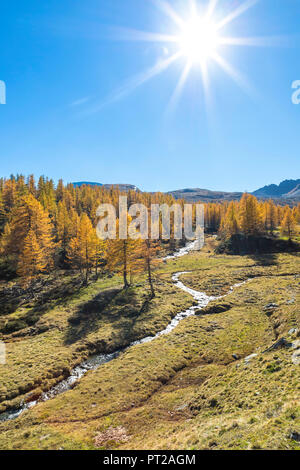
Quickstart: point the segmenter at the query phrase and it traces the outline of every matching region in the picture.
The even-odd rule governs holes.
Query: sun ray
[[[139,74],[120,87],[105,100],[98,105],[93,107],[81,114],[92,114],[97,112],[106,106],[120,100],[121,99],[134,91],[134,90],[161,73],[170,67],[172,63],[179,59],[182,53],[178,52],[165,59],[161,60],[155,65],[149,69],[145,72]]]
[[[208,6],[206,13],[206,17],[207,19],[211,18],[216,8],[218,1],[219,0],[210,0]]]
[[[287,46],[290,44],[290,40],[288,38],[281,36],[271,36],[265,37],[224,37],[220,38],[219,43],[221,45],[247,46],[260,47],[268,47]]]
[[[247,92],[250,95],[254,95],[255,91],[249,81],[241,74],[235,69],[222,57],[216,52],[215,52],[213,56],[213,58],[230,77],[238,84],[240,88]]]
[[[216,25],[218,30],[219,29],[220,29],[241,15],[256,4],[260,0],[247,0],[241,5],[224,18]]]
[[[178,82],[169,102],[167,115],[168,114],[175,109],[183,90],[186,81],[189,75],[192,66],[191,62],[188,61],[185,66],[182,72]]]
[[[182,55],[178,52],[167,59],[161,60],[154,66],[149,69],[145,72],[138,75],[134,78],[129,81],[128,83],[121,87],[114,93],[110,100],[110,102],[116,101],[131,92],[157,75],[161,73],[169,67],[174,62]]]
[[[207,124],[209,133],[211,134],[213,129],[214,129],[214,118],[215,120],[214,109],[213,96],[212,96],[209,77],[209,73],[207,63],[203,61],[201,64],[201,72],[203,88],[204,106],[205,107],[206,119]]]
[[[184,27],[184,20],[178,15],[170,4],[165,0],[153,0],[157,7],[162,11],[171,19],[181,28]]]
[[[201,73],[204,92],[205,97],[209,98],[210,93],[209,86],[209,80],[207,63],[204,61],[202,61],[200,65],[201,67]]]
[[[239,37],[223,36],[220,30],[230,23],[256,4],[260,0],[243,0],[238,8],[232,11],[217,22],[215,18],[217,11],[219,0],[208,0],[206,9],[202,9],[196,0],[186,0],[186,11],[184,15],[177,14],[169,0],[151,0],[175,25],[177,32],[171,27],[172,32],[159,33],[143,31],[127,28],[112,28],[114,35],[113,39],[119,40],[155,43],[161,43],[165,49],[167,44],[173,44],[165,50],[167,57],[158,61],[155,65],[132,78],[112,93],[106,100],[87,111],[87,115],[97,111],[106,105],[117,101],[126,96],[145,83],[170,67],[172,63],[181,57],[185,58],[186,62],[180,75],[174,91],[171,95],[168,109],[174,109],[182,93],[192,67],[198,68],[201,72],[203,92],[206,108],[210,108],[211,92],[211,80],[209,67],[211,62],[215,61],[239,86],[251,95],[258,96],[246,77],[242,76],[221,54],[220,48],[232,46],[239,46],[268,47],[288,45],[286,37]],[[174,55],[169,55],[169,50]]]
[[[177,40],[176,36],[172,35],[162,34],[143,31],[127,28],[118,27],[114,27],[112,30],[114,40],[132,41],[145,42],[176,42]]]
[[[197,16],[198,12],[196,0],[189,0],[190,6],[190,12],[192,16]]]

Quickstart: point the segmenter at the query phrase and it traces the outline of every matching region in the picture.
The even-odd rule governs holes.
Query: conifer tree
[[[281,230],[281,234],[285,236],[287,236],[290,241],[295,231],[296,222],[292,211],[289,206],[286,206],[284,211],[283,222],[282,220]]]
[[[39,202],[30,194],[21,199],[19,204],[12,213],[9,228],[9,232],[5,235],[4,246],[5,253],[12,256],[17,264],[22,263],[21,259],[24,252],[25,240],[27,245],[27,255],[28,253],[28,235],[33,233],[35,234],[35,238],[41,253],[41,258],[44,269],[53,267],[53,260],[55,245],[53,241],[52,226],[48,215],[44,210]]]
[[[64,188],[63,180],[61,179],[59,179],[58,184],[56,190],[56,202],[58,203],[63,200],[65,191]]]
[[[16,184],[15,179],[10,179],[5,182],[3,190],[3,201],[4,207],[7,213],[11,211],[15,206],[17,197],[16,188]]]
[[[272,235],[277,226],[278,223],[277,218],[277,212],[276,207],[273,201],[271,200],[270,200],[264,203],[264,219],[265,223],[264,223],[266,231],[270,231],[271,235]]]
[[[234,202],[231,202],[228,207],[227,211],[223,219],[221,227],[221,231],[225,233],[226,236],[231,237],[232,235],[236,235],[239,231],[239,229],[238,216],[236,210],[236,206]]]
[[[141,242],[140,251],[140,255],[142,262],[143,271],[147,272],[146,273],[148,282],[150,290],[150,297],[151,299],[155,297],[155,292],[153,278],[153,270],[158,266],[161,261],[158,256],[160,249],[159,241],[157,240],[146,239]]]
[[[7,222],[4,227],[3,233],[0,239],[0,256],[7,258],[9,255],[7,248],[11,235],[11,227],[9,222]]]
[[[30,175],[28,178],[27,187],[28,185],[28,192],[34,196],[36,196],[36,187],[35,182],[34,175]]]
[[[124,289],[128,288],[130,284],[129,279],[133,274],[137,272],[136,264],[137,258],[137,251],[136,249],[140,241],[128,239],[124,240],[120,239],[115,240],[109,240],[107,243],[107,249],[106,253],[107,265],[110,271],[122,274],[123,280],[123,287]]]
[[[293,208],[293,215],[296,223],[299,224],[300,222],[300,203],[298,203],[298,205]]]
[[[259,235],[262,231],[262,216],[260,212],[258,203],[256,198],[252,195],[245,193],[242,197],[239,206],[239,220],[241,231],[245,236],[254,235]]]
[[[121,239],[117,237],[117,238],[113,240],[108,240],[107,245],[107,249],[106,256],[108,268],[112,271],[122,274],[123,280],[123,285],[124,289],[128,288],[130,284],[129,277],[139,271],[139,264],[137,260],[139,255],[138,248],[141,242],[140,240],[134,240],[129,237],[129,235],[127,239]],[[127,218],[128,226],[131,221],[130,217]],[[119,221],[117,221],[117,233],[119,230]]]
[[[94,252],[93,259],[93,266],[95,269],[96,278],[98,279],[99,271],[99,269],[104,263],[106,251],[106,243],[104,240],[100,240],[97,235],[95,236],[94,237],[94,247],[93,254]]]
[[[97,237],[96,232],[88,216],[84,212],[80,219],[77,235],[70,240],[69,245],[67,251],[67,256],[70,263],[75,268],[80,270],[86,284],[87,284],[90,273],[95,261],[97,241]]]
[[[46,257],[43,255],[43,251],[38,241],[35,233],[33,229],[30,229],[24,241],[23,247],[20,255],[17,269],[17,273],[25,280],[25,282],[29,281],[41,273],[47,268],[48,264]]]
[[[7,214],[5,210],[2,195],[2,193],[0,193],[0,233],[2,233],[4,229],[5,224],[7,220]]]
[[[77,234],[73,232],[72,222],[66,207],[64,203],[60,201],[58,205],[56,216],[56,228],[57,240],[60,244],[61,252],[61,256],[62,262],[65,262],[67,255],[67,248],[71,238]]]

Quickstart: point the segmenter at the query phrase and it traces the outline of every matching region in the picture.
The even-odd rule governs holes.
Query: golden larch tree
[[[293,212],[289,206],[286,206],[284,212],[283,220],[282,222],[281,229],[281,233],[283,236],[287,236],[290,241],[294,233],[296,225],[296,222],[294,217]]]
[[[96,248],[98,239],[94,228],[87,214],[83,213],[81,216],[76,236],[71,239],[68,246],[67,251],[67,257],[71,265],[77,269],[79,269],[83,277],[86,284],[87,284],[90,273],[93,267],[95,260],[96,252]]]
[[[239,233],[239,226],[237,210],[236,205],[233,201],[229,205],[221,224],[221,232],[222,232],[228,237],[230,237]]]
[[[9,225],[9,232],[6,233],[3,248],[5,253],[14,257],[19,272],[20,265],[25,266],[23,258],[25,252],[28,257],[28,252],[30,247],[28,237],[34,234],[37,245],[40,252],[38,266],[43,265],[42,271],[49,269],[54,265],[54,258],[55,244],[53,241],[53,228],[49,217],[47,213],[33,195],[29,194],[21,199],[19,204],[16,206],[11,215],[11,221]],[[24,276],[26,276],[26,271],[24,267],[21,270]],[[31,269],[28,269],[28,275],[31,276]]]
[[[259,235],[262,231],[262,215],[258,203],[257,199],[252,195],[245,193],[242,197],[239,206],[239,220],[241,231],[245,236],[254,235]]]
[[[17,270],[18,275],[24,278],[25,282],[29,281],[44,271],[47,267],[47,261],[44,256],[40,246],[37,240],[35,232],[31,229],[30,229],[26,238],[25,238],[22,250],[20,254]]]

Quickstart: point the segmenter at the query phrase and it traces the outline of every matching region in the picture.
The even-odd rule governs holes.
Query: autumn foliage
[[[104,270],[122,275],[124,287],[128,287],[136,273],[143,273],[148,280],[151,296],[155,296],[153,284],[153,272],[162,252],[172,251],[175,247],[173,219],[171,219],[171,237],[170,241],[118,239],[105,241],[98,239],[95,228],[97,223],[97,207],[105,202],[114,205],[117,215],[120,192],[118,188],[106,189],[100,186],[89,186],[75,187],[71,184],[65,185],[61,179],[55,187],[53,181],[41,176],[37,183],[32,175],[26,179],[23,175],[0,180],[0,251],[2,260],[22,279],[29,280],[39,275],[59,268],[72,269],[80,272],[83,280],[87,282],[91,275],[99,276]],[[244,194],[240,201],[205,204],[205,228],[207,232],[218,233],[223,237],[230,237],[234,235],[255,236],[280,234],[290,239],[295,235],[300,221],[300,205],[294,207],[278,205],[271,201],[258,201],[253,195]],[[185,200],[175,200],[171,195],[160,193],[149,194],[131,190],[127,193],[128,205],[139,203],[150,209],[151,204],[166,204],[170,206],[176,203],[183,207]]]

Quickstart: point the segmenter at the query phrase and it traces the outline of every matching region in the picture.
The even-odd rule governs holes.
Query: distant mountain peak
[[[269,197],[273,198],[290,197],[294,197],[291,195],[300,184],[300,179],[297,180],[286,180],[282,181],[279,185],[273,184],[265,186],[253,192],[253,194],[257,197],[261,197],[265,198]]]

